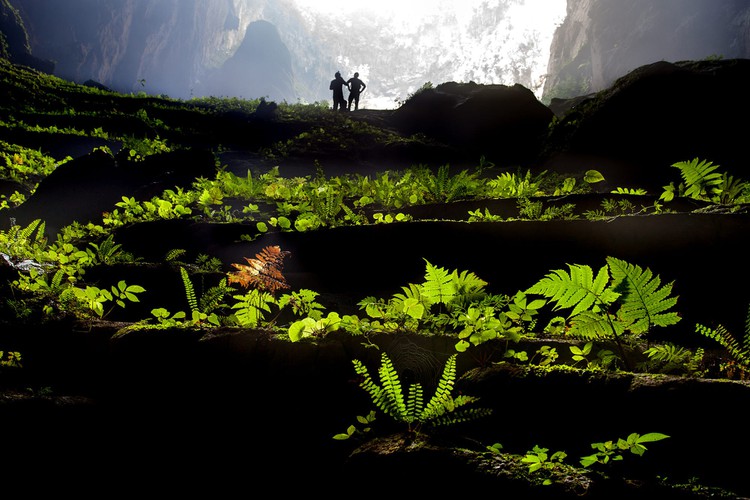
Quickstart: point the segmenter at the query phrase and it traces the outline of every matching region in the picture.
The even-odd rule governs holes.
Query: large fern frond
[[[683,179],[686,185],[686,189],[684,193],[686,197],[697,199],[705,199],[717,194],[721,191],[719,187],[722,183],[722,174],[716,171],[719,167],[711,162],[694,158],[694,160],[678,162],[672,165],[680,170]]]
[[[464,304],[476,302],[486,295],[485,287],[489,284],[480,278],[474,273],[469,271],[460,271],[454,270],[451,276],[454,284],[456,296],[461,299],[462,305]]]
[[[451,274],[444,268],[434,266],[430,262],[425,259],[426,267],[425,281],[422,286],[422,294],[426,296],[432,303],[438,303],[447,304],[451,302],[457,294]]]
[[[551,301],[556,303],[554,310],[572,308],[571,317],[591,308],[594,304],[608,305],[614,302],[620,295],[608,287],[609,273],[606,266],[602,267],[594,278],[592,268],[585,265],[569,264],[570,273],[560,269],[553,271],[525,291],[525,293],[539,294],[545,296]]]
[[[671,297],[673,282],[668,283],[660,288],[661,280],[658,275],[654,276],[650,269],[642,269],[639,265],[634,265],[613,257],[607,257],[613,281],[612,285],[613,289],[624,290],[622,297],[623,302],[619,312],[619,319],[628,325],[628,329],[633,333],[638,334],[646,333],[653,326],[668,326],[678,323],[681,319],[677,312],[666,312],[677,304],[678,297]]]
[[[427,296],[423,294],[423,288],[419,285],[411,283],[406,286],[402,286],[403,293],[397,293],[393,295],[393,298],[397,300],[402,302],[408,299],[415,299],[425,306],[423,307],[428,308],[431,304],[430,300]]]
[[[616,337],[624,333],[626,325],[619,321],[615,321],[608,314],[595,313],[591,311],[584,311],[571,318],[569,328],[567,334],[571,336],[587,340],[592,340]]]

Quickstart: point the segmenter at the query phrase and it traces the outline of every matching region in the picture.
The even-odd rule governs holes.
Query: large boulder
[[[746,166],[750,157],[746,145],[749,129],[746,118],[750,112],[750,102],[741,98],[750,84],[750,59],[708,61],[656,62],[639,68],[619,79],[608,89],[587,97],[563,112],[559,123],[550,135],[541,163],[543,167],[555,171],[598,169],[613,187],[621,185],[657,190],[673,181],[680,181],[679,172],[670,166],[677,162],[698,158],[719,165],[721,170],[740,178],[747,177]]]
[[[392,119],[395,126],[403,133],[412,134],[421,133],[453,146],[463,148],[479,157],[483,156],[502,165],[525,164],[532,160],[540,149],[550,123],[554,116],[551,110],[538,101],[530,90],[522,86],[488,85],[449,82],[419,92],[393,113]]]

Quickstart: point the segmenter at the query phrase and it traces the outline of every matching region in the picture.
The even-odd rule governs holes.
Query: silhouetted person
[[[336,72],[334,80],[332,80],[328,88],[333,91],[333,110],[345,111],[347,108],[347,103],[343,95],[343,87],[347,86],[347,82],[341,76],[340,72]]]
[[[348,88],[350,92],[348,98],[348,109],[351,110],[352,101],[355,105],[355,110],[358,109],[359,100],[361,92],[365,90],[366,85],[363,81],[359,79],[359,73],[355,72],[353,77],[349,79],[346,83]]]

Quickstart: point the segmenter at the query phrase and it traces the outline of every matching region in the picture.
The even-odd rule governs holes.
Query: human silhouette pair
[[[356,111],[359,105],[360,96],[367,86],[359,77],[359,73],[355,72],[353,77],[348,80],[344,80],[339,71],[336,71],[334,79],[330,82],[329,89],[333,91],[333,110],[345,111],[350,109],[353,103]],[[344,97],[343,92],[345,86],[349,91],[348,102]]]

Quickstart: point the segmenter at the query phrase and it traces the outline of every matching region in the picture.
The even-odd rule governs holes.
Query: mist
[[[566,0],[497,0],[493,1],[479,0],[416,2],[385,2],[354,4],[347,8],[332,8],[328,2],[314,2],[310,0],[295,0],[303,14],[304,24],[313,39],[324,39],[331,77],[335,69],[348,76],[356,71],[368,84],[367,105],[377,108],[393,107],[426,84],[437,84],[450,81],[486,84],[524,85],[540,97],[546,73],[550,46],[555,29],[564,21]]]
[[[300,103],[332,103],[328,84],[337,70],[347,79],[356,71],[367,85],[360,108],[394,109],[420,88],[452,81],[525,86],[545,103],[554,97],[572,97],[602,90],[631,70],[656,61],[750,57],[750,5],[744,0],[526,0],[443,0],[406,2],[338,3],[319,0],[69,0],[9,0],[24,19],[33,56],[54,62],[54,75],[80,83],[92,80],[119,92],[169,96],[184,99],[207,96],[252,99],[265,98],[279,102]]]
[[[325,2],[284,0],[114,0],[107,2],[68,1],[59,4],[41,0],[14,0],[26,21],[34,54],[56,61],[56,75],[78,82],[94,80],[118,91],[186,98],[205,96],[253,98],[265,97],[277,101],[310,103],[331,100],[328,84],[337,70],[348,77],[357,71],[367,84],[361,107],[392,108],[428,82],[436,85],[447,81],[512,84],[519,83],[541,94],[552,35],[564,18],[565,0],[540,0],[447,1],[403,3],[397,10],[393,1],[333,8]]]

